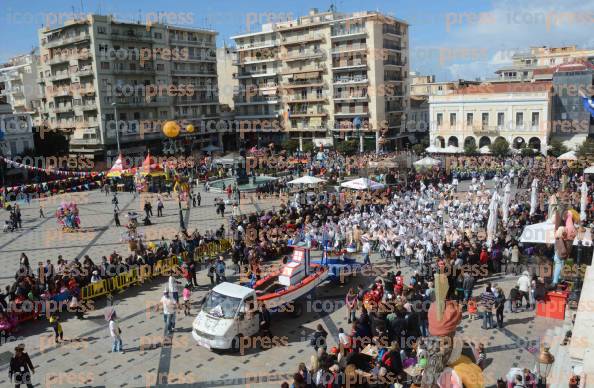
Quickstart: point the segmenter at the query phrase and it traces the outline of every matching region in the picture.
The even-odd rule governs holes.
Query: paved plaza
[[[52,331],[45,319],[23,325],[12,341],[0,345],[0,386],[8,386],[8,363],[16,343],[23,341],[36,369],[33,379],[35,386],[52,387],[143,387],[165,385],[176,387],[255,386],[279,387],[282,381],[288,381],[300,362],[308,363],[313,351],[308,340],[319,322],[329,331],[329,346],[335,346],[339,327],[349,331],[344,305],[344,297],[349,287],[358,283],[369,284],[376,276],[360,276],[346,285],[322,285],[307,304],[305,313],[299,319],[279,314],[273,318],[272,335],[284,338],[278,346],[255,346],[239,354],[215,353],[196,345],[191,336],[191,324],[199,309],[200,301],[210,287],[204,270],[199,275],[200,289],[192,293],[192,316],[186,317],[178,312],[175,332],[170,340],[165,339],[162,314],[151,309],[160,299],[167,278],[160,278],[115,295],[109,303],[116,304],[123,339],[125,354],[111,354],[111,341],[104,315],[107,298],[96,300],[95,307],[82,321],[66,314],[63,319],[65,343],[54,345]],[[1,287],[10,284],[17,269],[20,252],[26,252],[33,268],[40,261],[50,259],[55,263],[59,254],[68,260],[88,255],[96,262],[116,249],[121,255],[128,252],[127,245],[120,241],[124,228],[114,227],[112,197],[97,191],[55,197],[42,201],[47,218],[39,218],[39,202],[21,204],[23,216],[23,229],[17,232],[0,234]],[[468,321],[466,314],[456,334],[485,344],[488,359],[485,374],[487,386],[491,386],[513,366],[533,368],[534,361],[533,351],[538,348],[539,336],[559,322],[534,317],[534,312],[505,313],[505,329],[481,330],[479,320]],[[182,211],[189,231],[214,229],[227,224],[230,208],[224,218],[216,214],[214,200],[219,194],[202,192],[202,207]],[[140,228],[149,240],[170,239],[180,230],[177,201],[169,200],[165,202],[164,217],[153,217],[154,226]],[[59,231],[52,213],[63,200],[73,200],[79,204],[81,221],[84,232],[66,233]],[[126,223],[125,213],[132,210],[141,213],[144,198],[121,192],[119,199],[122,226]],[[242,213],[269,209],[280,204],[278,200],[268,198],[260,200],[248,198],[242,201]],[[488,279],[503,287],[507,293],[518,278],[511,275]],[[372,256],[373,264],[382,271],[392,270],[389,264],[382,262],[379,256]],[[228,264],[229,281],[238,281]],[[476,285],[475,296],[484,288],[484,281]],[[8,212],[1,212],[0,223],[8,217]],[[403,271],[408,277],[415,267]]]

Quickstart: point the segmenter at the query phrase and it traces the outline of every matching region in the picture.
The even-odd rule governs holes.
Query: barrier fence
[[[143,282],[148,279],[162,275],[168,276],[187,258],[184,252],[181,257],[173,256],[169,258],[157,261],[152,267],[147,264],[133,268],[125,273],[90,284],[81,289],[81,299],[83,301],[96,298]],[[201,261],[202,257],[219,255],[231,249],[231,241],[224,239],[225,240],[214,241],[197,247],[194,252],[194,256],[197,261]]]

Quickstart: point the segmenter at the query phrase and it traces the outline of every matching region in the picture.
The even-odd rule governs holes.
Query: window
[[[521,112],[517,112],[516,115],[516,126],[519,127],[523,126],[523,113]]]
[[[452,127],[456,125],[456,113],[450,113],[450,120],[449,118],[450,126]]]
[[[533,127],[538,127],[539,125],[539,112],[532,112],[531,121],[532,128]]]
[[[473,113],[467,113],[466,120],[466,125],[468,126],[472,126],[473,124]]]
[[[97,29],[98,33],[101,34],[106,34],[106,27],[104,26],[98,26]]]
[[[437,125],[440,126],[442,125],[443,121],[443,115],[442,113],[438,113],[437,116]]]
[[[162,33],[156,32],[155,33],[154,37],[157,39],[162,39]]]
[[[482,128],[484,128],[488,127],[489,121],[489,113],[482,113],[481,118]]]
[[[164,64],[160,63],[159,62],[156,66],[156,70],[159,71],[164,71]]]
[[[503,127],[505,125],[504,122],[504,112],[498,112],[497,117],[497,124],[499,127]]]
[[[110,66],[110,63],[108,62],[101,62],[101,69],[104,70],[109,70]]]

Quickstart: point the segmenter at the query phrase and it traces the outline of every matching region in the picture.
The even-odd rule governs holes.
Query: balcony
[[[212,48],[216,47],[214,42],[208,42],[204,40],[193,40],[174,38],[170,38],[170,43],[174,44],[187,45],[202,47],[208,48]]]
[[[396,44],[386,43],[384,41],[384,44],[383,49],[387,50],[391,50],[400,51],[404,50],[404,47],[400,45]]]
[[[241,51],[255,49],[269,47],[273,47],[278,45],[278,41],[272,40],[273,41],[270,40],[262,42],[247,43],[239,45],[236,46],[237,51]]]
[[[209,71],[197,69],[172,69],[174,70],[171,70],[173,76],[199,76],[216,77],[217,75],[215,70]]]
[[[307,124],[299,123],[298,122],[297,126],[289,126],[287,129],[290,131],[311,132],[324,132],[328,131],[328,127],[326,125],[316,126],[312,126]]]
[[[64,104],[66,105],[62,105],[56,106],[53,110],[53,112],[57,113],[72,112],[72,105],[68,104]]]
[[[368,65],[365,61],[341,61],[337,62],[333,62],[332,67],[333,70],[337,71],[344,70],[342,71],[356,70],[360,70],[367,69]]]
[[[80,69],[72,73],[73,76],[83,77],[84,76],[89,76],[93,75],[93,69],[91,66],[83,69]]]
[[[83,111],[90,110],[95,110],[97,109],[97,105],[96,102],[92,101],[94,102],[88,102],[83,104],[79,106]]]
[[[64,72],[58,72],[46,78],[50,81],[55,81],[59,80],[66,79],[70,78],[70,73],[67,71],[62,71]]]
[[[112,71],[115,74],[151,74],[155,73],[155,72],[154,68],[145,68],[127,69],[115,67]]]
[[[233,61],[233,65],[238,66],[248,64],[263,63],[273,61],[278,61],[279,59],[278,55],[270,55],[272,56],[262,57],[263,56],[257,57],[244,57],[244,58]]]
[[[279,113],[277,112],[265,112],[263,113],[250,113],[242,115],[239,115],[235,116],[236,119],[241,120],[259,119],[264,118],[275,118],[279,117]]]
[[[235,100],[235,105],[248,105],[269,104],[275,104],[279,103],[279,99],[278,96],[257,96],[250,99],[246,99],[244,98]]]
[[[331,35],[331,39],[350,39],[358,37],[367,37],[367,32],[365,28],[332,28]]]
[[[143,107],[150,107],[167,106],[169,105],[169,101],[168,97],[154,97],[149,99],[141,97],[129,97],[127,98],[118,98],[116,102],[117,107],[125,107],[129,108],[136,107],[142,108]]]
[[[291,95],[284,101],[289,104],[304,103],[317,103],[326,102],[327,98],[323,96],[313,95],[313,96]]]
[[[210,105],[214,104],[218,105],[219,103],[218,98],[213,98],[193,99],[195,100],[180,98],[182,97],[178,97],[174,98],[174,104],[177,105]]]
[[[179,58],[173,59],[171,60],[174,62],[212,62],[216,63],[216,56],[212,55],[210,56],[206,55],[208,56],[180,56]]]
[[[307,111],[303,111],[291,112],[289,118],[299,118],[318,117],[324,117],[328,115],[327,111],[322,109],[318,109],[318,110]]]
[[[362,116],[366,116],[370,113],[368,109],[343,109],[341,110],[335,110],[335,111],[334,115],[338,117],[347,117]]]
[[[278,74],[276,72],[266,71],[265,72],[259,71],[261,72],[257,72],[249,73],[251,72],[235,73],[233,74],[233,78],[236,79],[256,78],[257,77],[270,77],[275,76]]]
[[[288,66],[283,66],[280,71],[281,76],[282,75],[287,75],[305,73],[312,72],[322,72],[326,71],[326,67],[325,64],[323,64],[317,63],[316,65],[296,68],[292,68]]]
[[[69,37],[62,37],[51,40],[42,45],[42,47],[47,48],[52,48],[74,43],[90,39],[90,34],[85,32],[81,34]]]
[[[366,84],[370,81],[365,77],[341,77],[339,78],[334,79],[334,85],[355,84]]]
[[[393,35],[402,36],[402,33],[399,28],[393,25],[384,25],[383,28],[383,33],[386,34]]]
[[[343,100],[347,102],[354,101],[368,101],[369,97],[368,95],[361,95],[353,94],[343,93],[341,94],[336,95],[332,98],[336,101],[339,100]]]
[[[281,40],[281,45],[285,45],[285,46],[289,45],[307,43],[307,42],[324,41],[326,37],[320,33],[314,34],[306,34],[298,36],[292,37],[283,37]]]
[[[321,87],[325,86],[325,82],[322,80],[299,80],[297,81],[293,81],[287,84],[283,84],[281,88],[287,89],[302,88],[306,88]]]
[[[332,48],[332,54],[336,54],[349,52],[366,51],[367,51],[367,46],[365,45],[360,44],[354,45],[355,44],[351,45],[344,45],[336,46]]]
[[[110,36],[112,40],[125,41],[134,41],[147,42],[151,42],[154,40],[150,33],[129,33],[121,34],[118,32],[111,32]]]
[[[287,53],[283,58],[286,62],[303,60],[307,60],[315,58],[324,58],[325,54],[322,50],[305,50],[307,51],[291,53]]]
[[[384,66],[396,66],[401,67],[406,65],[406,63],[404,61],[400,60],[393,60],[391,61],[384,61]]]

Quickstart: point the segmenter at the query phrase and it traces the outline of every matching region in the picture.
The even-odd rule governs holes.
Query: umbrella
[[[587,182],[583,181],[581,187],[580,209],[580,219],[581,221],[585,221],[587,217],[586,213],[587,199],[588,188],[586,183]]]
[[[462,153],[463,151],[458,147],[451,145],[449,145],[441,151],[444,153],[449,153],[453,154],[458,153]]]
[[[317,184],[322,183],[327,181],[324,179],[306,175],[288,182],[286,183],[291,184]]]
[[[383,184],[376,182],[367,178],[359,178],[354,180],[353,180],[342,183],[341,186],[342,187],[358,190],[375,190],[384,188]]]
[[[525,243],[539,243],[552,244],[555,240],[554,236],[555,230],[555,223],[551,220],[547,220],[547,221],[531,225],[527,225],[524,229],[520,237],[520,242]]]
[[[419,160],[413,163],[413,165],[423,167],[429,167],[438,165],[442,162],[441,161],[430,157],[426,157],[424,158]]]
[[[482,154],[489,154],[491,153],[490,148],[489,146],[484,146],[480,148],[479,151]]]
[[[573,151],[569,151],[556,158],[559,160],[564,160],[575,161],[578,159],[576,155],[575,151],[571,150]]]
[[[426,148],[425,151],[429,153],[438,153],[443,152],[444,148],[440,148],[433,145],[430,145],[432,146]]]
[[[502,220],[504,225],[507,225],[508,220],[509,210],[510,195],[511,189],[509,181],[505,186],[504,190],[504,194],[502,204]]]
[[[537,195],[538,181],[535,177],[534,179],[531,186],[531,191],[530,212],[530,216],[534,215],[536,211],[537,201]]]
[[[499,196],[496,191],[494,191],[491,200],[489,207],[489,216],[487,224],[487,246],[491,246],[496,233],[497,225]]]
[[[593,165],[589,167],[585,169],[584,170],[584,174],[594,174],[594,165]]]

